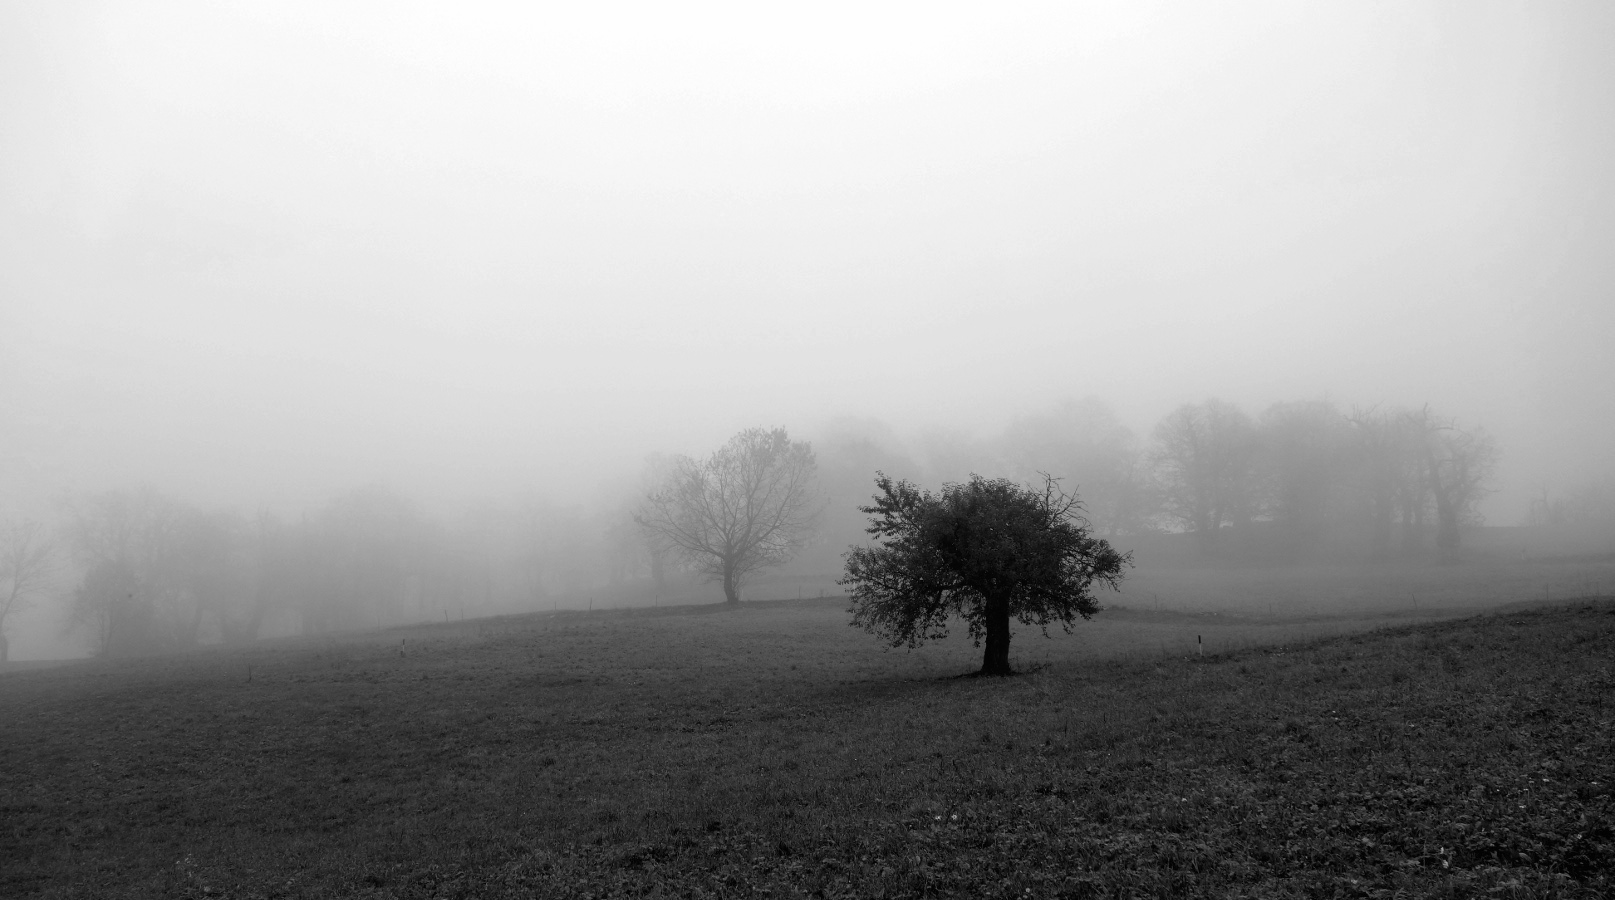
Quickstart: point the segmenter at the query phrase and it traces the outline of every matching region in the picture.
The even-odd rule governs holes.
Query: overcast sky
[[[840,414],[990,432],[1016,414],[1094,393],[1143,433],[1176,404],[1220,395],[1255,413],[1273,401],[1331,397],[1342,405],[1423,404],[1492,429],[1505,455],[1497,521],[1513,525],[1528,489],[1612,471],[1615,431],[1615,3],[1383,3],[940,5],[563,5],[522,13],[508,5],[298,2],[92,3],[0,1],[0,495],[23,508],[55,493],[148,483],[199,503],[295,508],[376,479],[433,500],[526,488],[581,494],[655,450],[704,453],[745,425],[784,425],[804,435]]]

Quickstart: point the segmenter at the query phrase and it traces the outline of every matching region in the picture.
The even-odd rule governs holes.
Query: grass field
[[[1615,603],[1579,599],[1455,621],[1421,622],[1437,610],[1391,607],[1331,618],[1114,608],[1053,641],[1020,631],[1012,655],[1028,674],[1012,679],[957,679],[980,659],[960,636],[917,652],[889,651],[847,626],[843,600],[548,614],[254,645],[250,650],[14,671],[0,678],[0,896],[13,897],[1160,896],[1611,896],[1615,883]]]

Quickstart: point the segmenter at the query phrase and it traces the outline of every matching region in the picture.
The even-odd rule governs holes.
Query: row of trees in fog
[[[33,523],[4,544],[25,566],[9,568],[11,600],[0,612],[6,614],[52,589],[64,607],[65,622],[98,656],[149,653],[212,642],[240,642],[268,634],[315,633],[534,608],[550,597],[628,578],[647,567],[623,557],[645,552],[629,520],[613,522],[534,499],[474,509],[450,524],[430,518],[408,499],[383,487],[366,487],[341,494],[311,513],[289,521],[270,514],[201,509],[150,489],[112,491],[75,497],[66,504],[61,525],[52,533]]]
[[[1435,546],[1445,555],[1458,549],[1462,525],[1478,521],[1477,502],[1488,493],[1497,458],[1496,447],[1484,429],[1467,427],[1428,410],[1356,410],[1346,414],[1327,402],[1278,403],[1253,420],[1232,404],[1210,400],[1178,408],[1157,426],[1147,460],[1150,478],[1143,490],[1153,493],[1158,517],[1194,535],[1204,555],[1217,555],[1224,539],[1265,522],[1268,538],[1254,540],[1265,550],[1294,558],[1322,552],[1364,555],[1377,560],[1420,551],[1432,521]]]
[[[0,609],[0,665],[9,660],[8,624],[15,621],[17,615],[30,608],[38,597],[48,591],[56,572],[55,548],[49,533],[43,524],[35,521],[18,521],[0,525]]]
[[[1415,556],[1433,548],[1448,555],[1458,548],[1462,525],[1479,521],[1478,503],[1489,491],[1498,451],[1485,430],[1426,409],[1341,409],[1326,401],[1277,403],[1254,417],[1231,403],[1214,399],[1178,406],[1141,439],[1106,407],[1094,400],[1067,403],[1047,413],[1019,418],[995,439],[975,443],[935,441],[916,458],[893,451],[868,432],[834,438],[825,444],[824,479],[832,495],[831,514],[840,535],[855,535],[862,524],[854,511],[869,494],[869,473],[876,469],[930,483],[963,481],[971,473],[991,473],[1030,482],[1047,472],[1080,496],[1087,516],[1099,533],[1116,539],[1163,533],[1189,533],[1201,558],[1386,559]]]
[[[769,569],[793,578],[833,578],[849,545],[863,545],[877,473],[931,487],[968,483],[974,474],[1032,485],[1050,476],[1079,499],[1094,533],[1133,548],[1157,540],[1137,561],[1147,566],[1180,543],[1201,559],[1252,561],[1425,559],[1452,555],[1488,490],[1499,452],[1484,430],[1425,408],[1342,409],[1323,401],[1280,403],[1253,415],[1218,399],[1180,406],[1141,437],[1099,401],[1088,399],[1018,418],[998,434],[983,439],[936,431],[905,439],[877,421],[843,421],[806,443],[779,430],[748,430],[703,458],[659,454],[600,490],[595,503],[566,506],[517,496],[445,517],[429,515],[404,496],[379,486],[351,490],[297,517],[199,508],[147,488],[79,495],[66,502],[54,527],[26,523],[0,529],[0,660],[8,627],[26,607],[52,605],[97,654],[133,653],[291,633],[315,633],[427,620],[586,605],[592,595],[632,604],[705,597],[699,579],[716,582],[731,603]],[[1572,502],[1545,493],[1531,514],[1536,522],[1615,520],[1615,496],[1582,490]]]
[[[1422,408],[1343,411],[1326,401],[1275,404],[1254,418],[1230,403],[1212,399],[1174,409],[1142,442],[1104,405],[1090,399],[1013,422],[998,440],[974,444],[931,439],[918,461],[877,424],[845,427],[814,448],[791,442],[783,429],[746,431],[704,461],[678,456],[651,483],[654,488],[635,516],[649,543],[720,580],[730,603],[739,599],[739,580],[763,568],[779,566],[804,548],[808,522],[818,523],[820,510],[807,487],[809,473],[816,470],[824,495],[824,539],[804,562],[812,570],[833,572],[845,547],[862,543],[871,475],[878,472],[923,482],[960,484],[984,472],[1030,482],[1052,476],[1082,499],[1087,519],[1099,533],[1118,539],[1172,531],[1191,535],[1201,558],[1308,560],[1326,558],[1386,560],[1420,555],[1429,544],[1448,559],[1459,549],[1462,525],[1479,520],[1478,503],[1488,491],[1498,452],[1486,432]]]

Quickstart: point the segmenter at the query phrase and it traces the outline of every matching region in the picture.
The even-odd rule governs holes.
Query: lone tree
[[[739,603],[742,584],[751,573],[787,562],[812,535],[819,512],[811,489],[816,460],[809,443],[791,441],[785,429],[752,428],[739,433],[703,462],[681,456],[672,460],[660,484],[641,505],[634,518],[656,547],[664,547],[687,560],[697,570],[722,583],[727,604]]]
[[[945,637],[950,615],[962,615],[977,646],[986,643],[980,675],[1009,675],[1010,617],[1043,630],[1057,620],[1068,634],[1078,615],[1086,620],[1101,609],[1091,592],[1096,581],[1116,590],[1131,559],[1092,534],[1076,497],[1063,492],[1048,474],[1041,489],[974,475],[967,484],[946,484],[939,495],[923,492],[911,484],[878,474],[874,505],[860,508],[872,518],[867,531],[883,545],[848,549],[842,585],[851,587],[853,623],[897,646],[917,647],[928,639]]]

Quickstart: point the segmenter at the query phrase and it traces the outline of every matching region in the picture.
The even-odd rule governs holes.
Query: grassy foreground
[[[889,896],[1040,897],[1072,896],[1591,897],[1615,893],[1615,604],[1594,601],[1275,646],[1185,656],[1184,625],[1115,610],[1052,642],[1021,632],[1013,646],[1019,665],[1038,670],[1014,679],[953,679],[976,659],[962,638],[913,654],[883,651],[846,625],[841,603],[811,601],[742,607],[525,617],[145,661],[94,663],[0,675],[0,897],[288,897]]]

